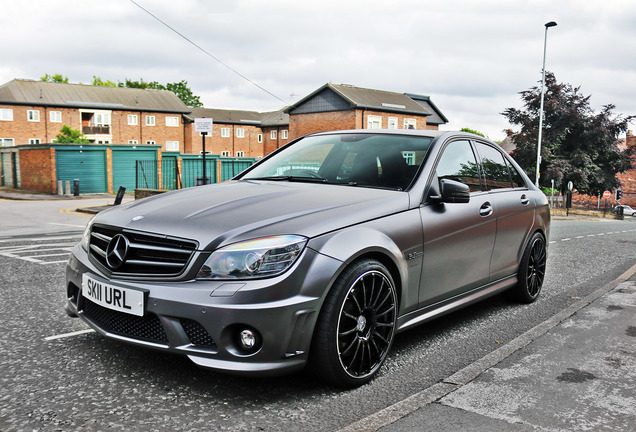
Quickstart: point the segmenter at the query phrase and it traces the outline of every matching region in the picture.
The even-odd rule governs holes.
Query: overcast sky
[[[281,99],[264,92],[173,32],[129,0],[94,1],[90,0],[3,0],[0,9],[0,85],[15,78],[38,79],[45,74],[62,74],[75,83],[91,83],[93,75],[116,82],[128,78],[165,83],[186,80],[206,107],[268,111],[277,110],[300,99],[328,82],[391,91],[428,95],[451,122],[442,129],[474,128],[497,140],[502,140],[509,125],[500,112],[509,107],[522,107],[518,93],[540,83],[545,23],[554,20],[559,25],[548,30],[546,70],[554,72],[558,81],[581,87],[581,94],[590,95],[592,108],[597,111],[605,104],[615,104],[617,114],[636,114],[636,1],[630,0],[450,0],[430,2],[421,0],[325,0],[315,1],[291,0],[134,0],[139,4],[222,62]]]

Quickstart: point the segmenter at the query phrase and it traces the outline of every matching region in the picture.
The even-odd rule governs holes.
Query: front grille
[[[85,298],[83,299],[81,308],[85,316],[107,332],[128,338],[157,343],[168,344],[168,337],[157,315],[152,314],[148,314],[141,316],[132,315],[108,309],[96,304]]]
[[[166,236],[119,229],[105,226],[94,225],[91,230],[90,243],[90,257],[102,267],[108,275],[136,275],[148,277],[156,277],[175,276],[183,272],[197,247],[197,243],[193,241]],[[124,263],[116,268],[112,268],[107,261],[106,252],[110,242],[118,234],[123,235],[128,241],[128,247]]]
[[[186,333],[192,344],[197,347],[204,348],[216,348],[216,344],[201,324],[196,321],[188,319],[181,319],[180,323]]]

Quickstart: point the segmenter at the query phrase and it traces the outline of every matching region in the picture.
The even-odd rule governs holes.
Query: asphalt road
[[[240,378],[199,369],[184,358],[154,352],[107,340],[92,332],[79,320],[68,318],[64,311],[64,262],[70,244],[79,240],[80,232],[66,232],[60,235],[7,237],[0,239],[0,430],[144,430],[335,431],[426,388],[493,351],[624,272],[636,263],[636,219],[622,221],[554,221],[550,240],[548,270],[542,296],[535,304],[520,306],[509,302],[501,295],[397,336],[393,350],[377,379],[359,389],[343,391],[323,385],[306,372],[274,379]]]

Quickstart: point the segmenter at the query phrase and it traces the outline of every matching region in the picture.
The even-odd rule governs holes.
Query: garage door
[[[80,183],[80,193],[107,193],[106,157],[106,153],[105,149],[93,150],[56,150],[56,164],[57,180],[64,182],[68,180],[72,183],[74,179],[79,179]]]
[[[157,156],[155,148],[147,150],[133,149],[112,149],[113,171],[113,189],[116,191],[122,186],[126,187],[127,192],[133,192],[136,186],[136,160],[156,160]]]

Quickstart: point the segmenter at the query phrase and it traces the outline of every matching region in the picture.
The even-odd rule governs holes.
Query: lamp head
[[[557,23],[553,21],[551,21],[545,24],[546,29],[547,28],[553,27],[557,26]]]

